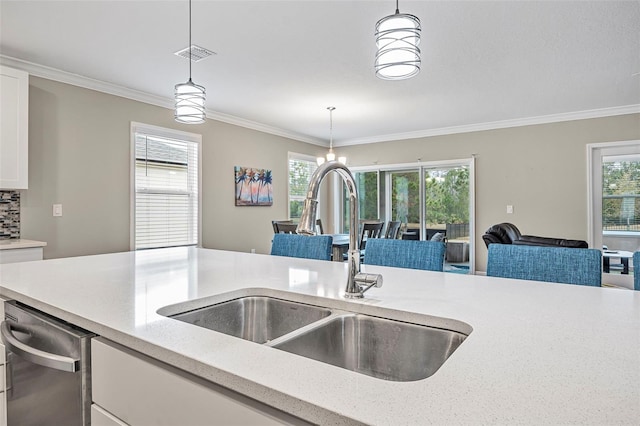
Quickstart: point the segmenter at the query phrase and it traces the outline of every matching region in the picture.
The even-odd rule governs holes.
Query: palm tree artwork
[[[272,181],[272,171],[264,169],[236,166],[235,167],[235,206],[271,206],[273,202]]]

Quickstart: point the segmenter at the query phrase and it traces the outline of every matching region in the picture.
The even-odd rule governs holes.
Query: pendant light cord
[[[398,6],[399,0],[396,0],[396,10],[395,14],[399,14],[399,4]]]
[[[327,109],[329,110],[330,114],[330,152],[333,152],[332,145],[333,145],[332,140],[332,113],[335,108],[336,107],[328,107]]]
[[[192,34],[191,25],[192,14],[191,7],[192,2],[189,0],[189,53],[189,80],[191,83],[192,79],[192,43],[191,38]]]

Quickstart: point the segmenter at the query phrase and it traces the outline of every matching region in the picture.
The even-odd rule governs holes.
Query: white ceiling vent
[[[192,62],[197,62],[206,58],[212,55],[214,55],[217,53],[196,45],[191,45],[191,47],[187,47],[174,53],[176,55],[184,58],[189,60],[190,54]],[[191,48],[191,52],[189,52]]]

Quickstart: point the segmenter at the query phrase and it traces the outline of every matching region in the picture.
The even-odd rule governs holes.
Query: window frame
[[[295,220],[291,218],[291,200],[292,202],[291,193],[291,183],[289,178],[290,168],[290,161],[292,160],[307,161],[316,165],[317,170],[317,162],[316,157],[309,155],[293,152],[288,152],[287,159],[287,208],[287,220]],[[320,202],[318,205],[318,213],[320,210]]]
[[[136,155],[136,133],[142,133],[152,135],[161,138],[165,138],[196,143],[198,156],[197,163],[198,168],[197,175],[198,194],[197,221],[197,237],[196,247],[202,247],[202,139],[202,135],[193,133],[136,122],[130,122],[130,151],[129,155],[130,169],[130,250],[135,251],[136,249]]]
[[[590,248],[602,249],[603,245],[603,235],[617,231],[603,231],[602,220],[603,213],[602,208],[602,194],[603,190],[602,185],[602,158],[606,156],[611,156],[635,154],[640,154],[640,140],[629,140],[625,141],[617,141],[586,144],[587,164],[587,216],[588,236],[587,241]],[[629,288],[633,288],[633,274],[606,274],[602,271],[603,283]]]

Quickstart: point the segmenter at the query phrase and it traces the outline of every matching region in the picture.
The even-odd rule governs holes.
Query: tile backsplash
[[[20,238],[20,195],[19,191],[13,190],[0,190],[0,239],[16,239]]]

